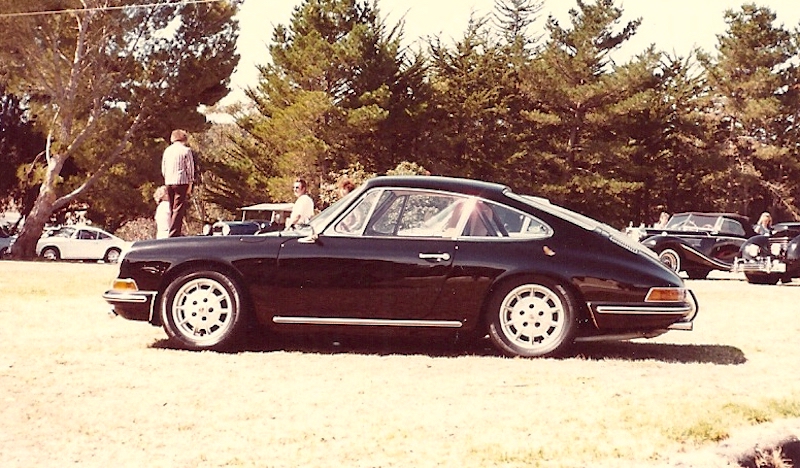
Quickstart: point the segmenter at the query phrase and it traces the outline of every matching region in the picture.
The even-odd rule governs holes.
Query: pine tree
[[[258,112],[241,114],[238,123],[252,138],[252,142],[239,142],[242,155],[252,160],[255,166],[264,170],[263,176],[268,180],[266,198],[281,200],[290,197],[288,180],[298,174],[305,175],[312,184],[318,184],[329,173],[359,163],[369,171],[384,171],[404,159],[404,150],[413,150],[417,135],[414,117],[425,104],[424,66],[420,55],[409,53],[401,48],[402,23],[390,28],[382,20],[376,5],[349,0],[305,0],[296,9],[288,27],[280,24],[273,33],[273,43],[269,48],[272,63],[260,67],[260,84],[248,92]]]
[[[758,212],[779,207],[797,216],[798,211],[786,181],[788,156],[790,148],[780,145],[780,138],[790,119],[785,113],[794,114],[793,110],[785,108],[792,82],[786,82],[795,66],[790,60],[797,57],[789,32],[775,24],[776,16],[771,10],[746,3],[739,11],[725,11],[726,32],[720,36],[716,55],[701,54],[700,59],[707,71],[709,85],[714,98],[714,110],[717,121],[717,138],[727,159],[725,178],[712,181],[713,185],[725,188],[724,197],[717,202],[726,209],[756,216]]]

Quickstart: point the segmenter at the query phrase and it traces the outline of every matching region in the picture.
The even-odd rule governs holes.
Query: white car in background
[[[4,259],[9,252],[10,246],[13,242],[16,236],[11,236],[3,226],[0,226],[0,259]]]
[[[48,260],[101,260],[108,263],[117,263],[123,251],[127,250],[132,244],[101,229],[88,226],[64,226],[59,228],[49,230],[37,241],[36,254]]]

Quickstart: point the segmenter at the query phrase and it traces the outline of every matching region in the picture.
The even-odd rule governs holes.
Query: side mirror
[[[319,236],[315,231],[313,227],[314,226],[308,225],[311,230],[311,234],[308,236],[302,237],[298,239],[298,243],[307,244],[311,244],[316,243],[319,237]]]

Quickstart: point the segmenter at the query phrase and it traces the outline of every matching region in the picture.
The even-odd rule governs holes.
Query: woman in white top
[[[157,204],[154,218],[156,223],[156,238],[158,239],[170,237],[169,236],[171,217],[171,208],[166,186],[159,186],[154,193],[154,199]]]
[[[305,180],[301,178],[297,178],[294,182],[293,186],[293,190],[296,196],[298,197],[294,204],[292,211],[286,222],[286,229],[291,229],[298,225],[307,224],[309,220],[314,214],[314,203],[312,198],[307,193],[307,184]]]

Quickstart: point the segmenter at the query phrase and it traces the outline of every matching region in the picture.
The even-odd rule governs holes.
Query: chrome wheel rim
[[[505,297],[500,308],[500,323],[501,329],[506,338],[514,345],[527,350],[536,351],[556,346],[561,342],[566,329],[566,314],[562,300],[555,292],[541,285],[529,284],[519,286],[508,293]]]
[[[187,282],[178,289],[172,302],[171,314],[178,333],[195,343],[215,342],[231,328],[233,321],[234,302],[229,292],[219,282],[206,278],[198,278]]]
[[[669,268],[677,273],[680,269],[680,258],[676,252],[670,249],[668,249],[661,252],[659,256],[660,261]]]
[[[115,263],[118,261],[120,254],[117,250],[112,250],[107,253],[106,258],[106,262],[111,263]]]
[[[44,259],[49,260],[56,260],[59,258],[58,257],[53,249],[46,249],[43,253],[42,255]]]

